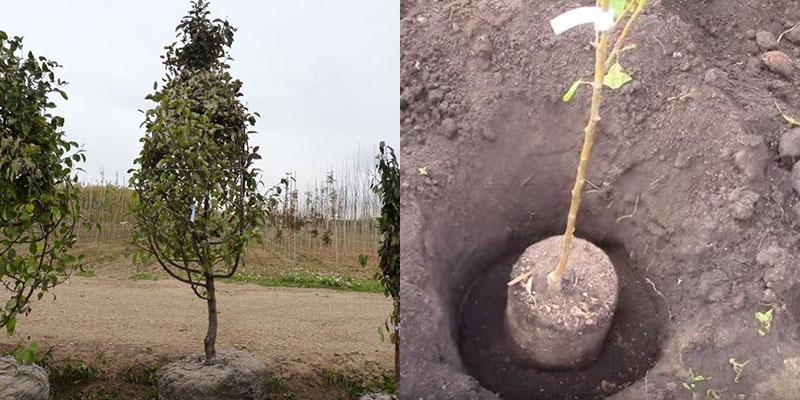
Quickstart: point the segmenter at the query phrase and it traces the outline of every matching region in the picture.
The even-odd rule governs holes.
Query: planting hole
[[[519,248],[498,249],[498,257],[483,268],[473,268],[477,273],[467,287],[460,307],[458,343],[461,356],[467,370],[481,385],[508,400],[538,398],[573,398],[577,399],[600,398],[619,391],[642,377],[656,362],[660,354],[663,328],[667,314],[663,303],[640,271],[631,264],[623,245],[611,242],[595,242],[610,258],[615,266],[619,282],[619,296],[615,315],[598,358],[579,370],[544,370],[536,366],[511,339],[504,322],[507,297],[506,285],[512,266],[522,252]]]

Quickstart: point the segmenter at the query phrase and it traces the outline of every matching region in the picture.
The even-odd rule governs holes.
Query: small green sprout
[[[755,317],[756,321],[758,321],[760,325],[757,331],[759,335],[763,336],[767,334],[770,330],[772,325],[773,317],[773,309],[771,308],[765,312],[756,312]]]
[[[690,369],[690,380],[682,382],[682,386],[687,390],[693,393],[693,395],[696,394],[696,386],[699,382],[703,382],[712,381],[710,376],[707,377],[701,374],[695,374]]]
[[[593,83],[585,81],[581,79],[576,80],[562,96],[562,102],[570,102],[573,98],[581,84],[585,84],[590,85]]]
[[[610,0],[609,5],[609,9],[614,12],[615,19],[619,18],[625,13],[628,8],[629,4],[628,0]],[[633,2],[630,3],[633,4]]]
[[[745,366],[749,363],[749,359],[743,362],[739,362],[734,358],[732,357],[728,360],[731,365],[735,373],[734,382],[738,384],[740,380],[741,375]]]
[[[428,167],[426,166],[421,166],[423,167],[418,167],[417,170],[418,175],[423,176],[428,176]]]
[[[611,89],[617,90],[634,79],[629,73],[627,73],[619,62],[616,62],[611,65],[603,79],[603,84]],[[574,97],[581,85],[587,85],[592,86],[592,82],[589,82],[582,79],[579,79],[574,82],[562,96],[562,102],[570,102]],[[628,45],[620,50],[620,52],[635,48],[635,45]]]

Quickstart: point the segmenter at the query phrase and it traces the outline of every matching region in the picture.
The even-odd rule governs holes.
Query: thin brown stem
[[[606,71],[605,62],[610,33],[602,32],[599,38],[595,54],[595,67],[589,120],[584,130],[584,140],[574,185],[571,194],[571,202],[565,231],[562,241],[562,246],[557,267],[547,276],[549,288],[554,291],[561,291],[561,281],[566,271],[567,263],[574,236],[576,218],[580,207],[581,197],[586,175],[589,159],[593,146],[595,130],[600,118],[600,105],[602,100],[603,82]],[[604,10],[608,10],[608,0],[600,0],[599,4]]]
[[[218,324],[217,317],[217,308],[215,288],[213,275],[208,274],[206,277],[207,301],[208,311],[208,327],[207,334],[204,340],[205,362],[206,365],[212,365],[216,360],[216,351],[215,346],[217,334],[217,328]]]
[[[646,2],[646,0],[637,0],[637,5],[631,16],[627,21],[619,36],[617,38],[613,47],[605,61],[605,70],[608,70],[616,60],[628,36],[634,22],[643,10]]]

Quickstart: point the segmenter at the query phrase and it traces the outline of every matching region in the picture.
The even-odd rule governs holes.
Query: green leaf
[[[562,96],[562,101],[565,102],[570,102],[573,98],[581,84],[586,83],[588,83],[581,79],[577,79]]]
[[[763,312],[756,312],[755,314],[755,318],[760,322],[771,322],[772,318],[773,309],[769,309],[768,311],[761,313]]]
[[[16,350],[13,353],[14,358],[21,364],[26,365],[32,365],[36,360],[36,352],[38,348],[38,342],[32,342],[30,346],[26,348]]]
[[[766,335],[770,331],[773,319],[773,309],[771,308],[765,312],[755,312],[755,319],[759,322],[760,326],[757,330],[758,334],[762,336]]]
[[[16,318],[14,315],[10,315],[6,320],[6,328],[8,336],[13,336],[14,332],[15,332],[16,322]]]
[[[378,334],[380,338],[381,342],[385,342],[386,340],[383,329],[382,327],[378,327],[377,330]]]
[[[628,0],[610,0],[609,5],[609,9],[613,11],[615,19],[616,19],[623,15],[627,8],[628,4]]]
[[[37,242],[32,242],[31,244],[30,242],[29,248],[30,254],[35,255],[38,253],[38,246]]]
[[[615,90],[620,88],[633,79],[630,75],[625,72],[620,64],[617,62],[610,67],[605,77],[604,76],[603,84],[608,87]]]

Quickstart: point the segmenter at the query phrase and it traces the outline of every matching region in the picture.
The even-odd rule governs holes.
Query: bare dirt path
[[[381,295],[316,289],[269,288],[247,284],[218,284],[219,320],[218,350],[240,349],[252,352],[266,362],[270,370],[277,372],[293,386],[314,379],[322,368],[358,370],[364,372],[393,369],[393,346],[387,342],[382,342],[377,330],[391,311],[391,302]],[[73,278],[55,289],[56,302],[49,296],[36,303],[32,314],[19,322],[18,335],[37,341],[45,348],[52,346],[57,356],[78,358],[85,361],[101,359],[109,370],[122,370],[132,365],[160,361],[202,351],[207,319],[205,303],[194,296],[189,287],[173,280],[139,281],[96,277],[92,278]],[[11,344],[16,340],[2,336],[0,344]]]

